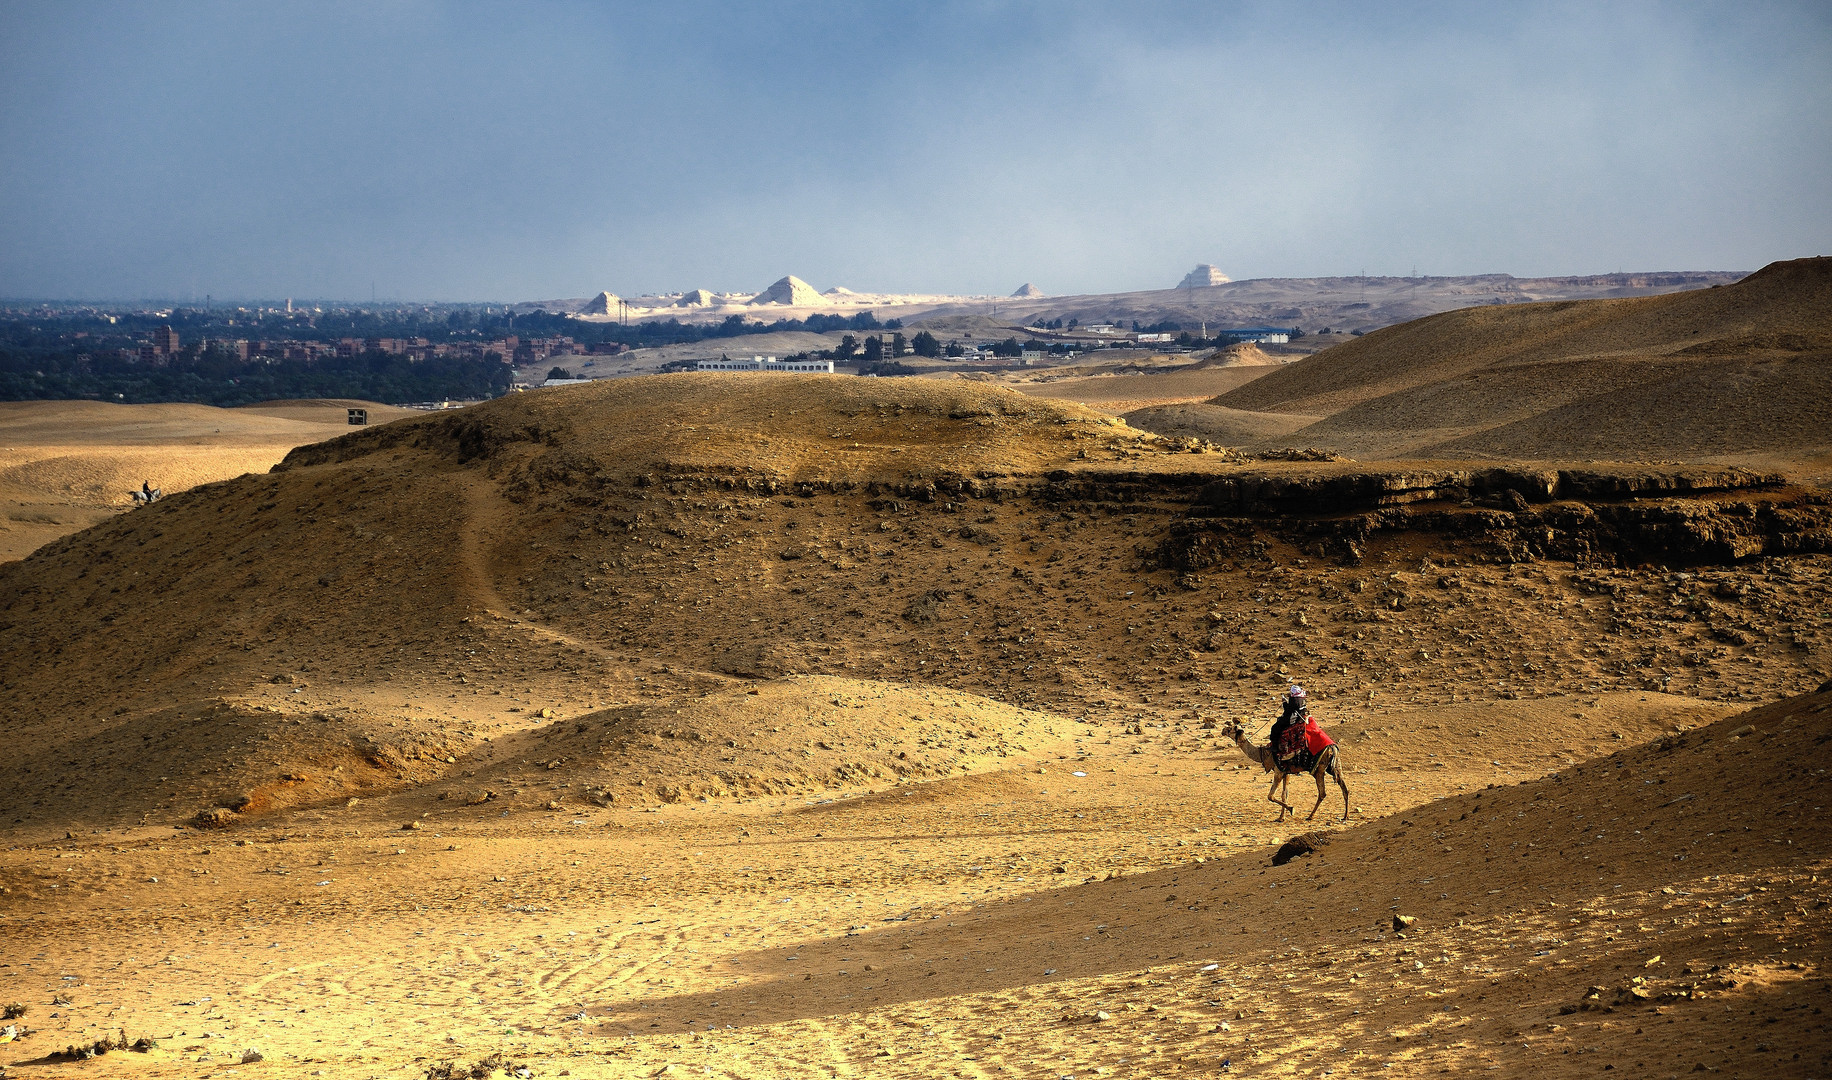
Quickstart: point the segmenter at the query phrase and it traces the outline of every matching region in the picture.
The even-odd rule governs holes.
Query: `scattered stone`
[[[1329,841],[1327,834],[1313,832],[1300,835],[1288,841],[1278,849],[1272,860],[1273,866],[1282,866],[1298,857],[1310,854],[1318,850]]]
[[[1395,914],[1392,918],[1392,927],[1395,932],[1401,932],[1410,928],[1417,923],[1417,917],[1400,914]]]
[[[213,807],[198,812],[190,822],[195,829],[213,829],[227,827],[234,819],[234,812],[224,807]]]

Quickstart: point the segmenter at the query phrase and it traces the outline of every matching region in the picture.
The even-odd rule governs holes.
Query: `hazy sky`
[[[890,3],[490,3],[0,2],[0,295],[16,297],[318,297],[432,299],[526,299],[687,289],[759,290],[784,273],[863,291],[1008,292],[1026,280],[1053,294],[1169,287],[1199,261],[1237,277],[1508,272],[1527,275],[1666,269],[1752,269],[1772,260],[1832,251],[1832,6],[1826,3],[1570,4]]]

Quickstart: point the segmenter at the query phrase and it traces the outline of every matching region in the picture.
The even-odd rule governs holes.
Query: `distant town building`
[[[1170,342],[1175,340],[1175,335],[1168,333],[1139,333],[1136,337],[1137,341],[1142,343],[1161,342]]]
[[[1215,338],[1231,338],[1238,342],[1248,342],[1266,344],[1273,343],[1280,344],[1289,343],[1291,332],[1289,328],[1256,327],[1250,328],[1222,329],[1215,331]]]
[[[717,360],[699,360],[696,369],[703,371],[753,371],[795,373],[833,373],[835,364],[830,360],[794,360],[780,361],[774,357],[753,356],[747,360],[722,357]]]
[[[529,339],[513,346],[513,359],[516,364],[521,365],[541,362],[551,356],[576,354],[580,351],[573,338],[562,336]]]
[[[245,340],[209,339],[205,341],[205,348],[228,353],[239,360],[245,361],[250,358],[250,343]]]

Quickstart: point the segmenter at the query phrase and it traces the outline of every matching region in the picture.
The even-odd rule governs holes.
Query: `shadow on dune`
[[[1249,1008],[1261,1023],[1299,1009],[1295,991],[1312,983],[1304,1014],[1336,1024],[1341,1039],[1381,1041],[1394,1025],[1433,1024],[1447,994],[1488,1003],[1493,1031],[1557,1015],[1594,985],[1619,994],[1649,968],[1648,953],[1695,956],[1785,937],[1785,924],[1750,924],[1751,875],[1821,867],[1832,846],[1818,830],[1794,826],[1829,794],[1825,744],[1832,739],[1832,692],[1787,700],[1684,733],[1675,733],[1541,779],[1459,795],[1339,832],[1315,854],[1273,869],[1269,849],[1015,897],[954,913],[911,912],[902,920],[709,963],[703,974],[730,981],[730,988],[619,1005],[599,1027],[604,1034],[754,1026],[868,1011],[888,1005],[972,994],[1017,994],[1078,1020],[1084,1002],[1125,990],[1077,984],[1040,997],[1047,985],[1124,974],[1179,988],[1180,1003],[1219,1022]],[[1790,799],[1751,800],[1746,783],[1753,774],[1788,781]],[[1361,1031],[1356,1006],[1388,994],[1377,1031]],[[1402,944],[1391,935],[1396,910],[1419,917]],[[1818,890],[1803,874],[1775,888]],[[1629,1011],[1652,1003],[1624,998]]]

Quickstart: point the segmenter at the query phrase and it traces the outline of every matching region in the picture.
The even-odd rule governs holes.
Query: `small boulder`
[[[1319,833],[1307,833],[1291,839],[1279,848],[1272,860],[1273,866],[1282,866],[1296,858],[1316,851],[1329,841],[1327,835]]]
[[[199,812],[192,820],[193,827],[200,829],[226,828],[232,821],[235,813],[224,807],[213,807]]]

